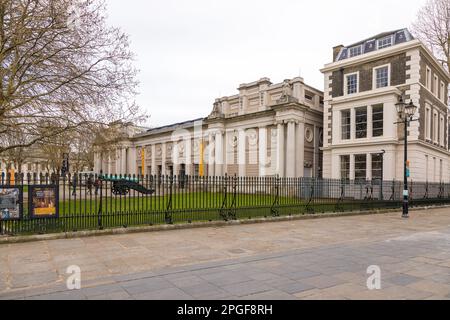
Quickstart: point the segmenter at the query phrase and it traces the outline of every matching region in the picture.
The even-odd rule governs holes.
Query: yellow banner
[[[10,174],[10,185],[14,186],[15,184],[15,170],[13,169],[11,169],[9,170]]]
[[[47,207],[45,208],[35,208],[34,214],[38,216],[43,215],[55,215],[56,213],[56,208],[54,207]]]

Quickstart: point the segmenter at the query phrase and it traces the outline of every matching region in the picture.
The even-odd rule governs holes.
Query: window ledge
[[[401,95],[402,93],[398,88],[394,87],[387,87],[385,88],[378,89],[374,90],[371,90],[343,96],[335,98],[332,98],[332,103],[335,104],[344,103],[365,98],[370,98],[392,94]]]

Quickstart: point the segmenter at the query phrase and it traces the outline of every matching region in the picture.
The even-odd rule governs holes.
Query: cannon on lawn
[[[102,175],[98,178],[103,181],[111,182],[111,192],[115,195],[127,195],[131,189],[143,194],[152,194],[156,191],[152,189],[148,189],[139,183],[139,181],[137,178],[127,177],[120,177],[114,176]]]

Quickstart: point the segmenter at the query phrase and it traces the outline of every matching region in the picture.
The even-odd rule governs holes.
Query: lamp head
[[[411,118],[414,116],[417,110],[417,106],[414,105],[412,101],[406,106],[405,111],[407,113],[405,114]]]
[[[398,102],[395,104],[398,115],[400,119],[403,119],[405,115],[405,111],[406,105],[403,99],[403,97],[400,97]]]

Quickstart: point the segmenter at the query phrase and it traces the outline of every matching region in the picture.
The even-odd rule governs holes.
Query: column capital
[[[222,137],[225,133],[225,130],[223,129],[216,129],[213,131],[213,135],[214,133],[217,137],[217,135],[222,135]]]

